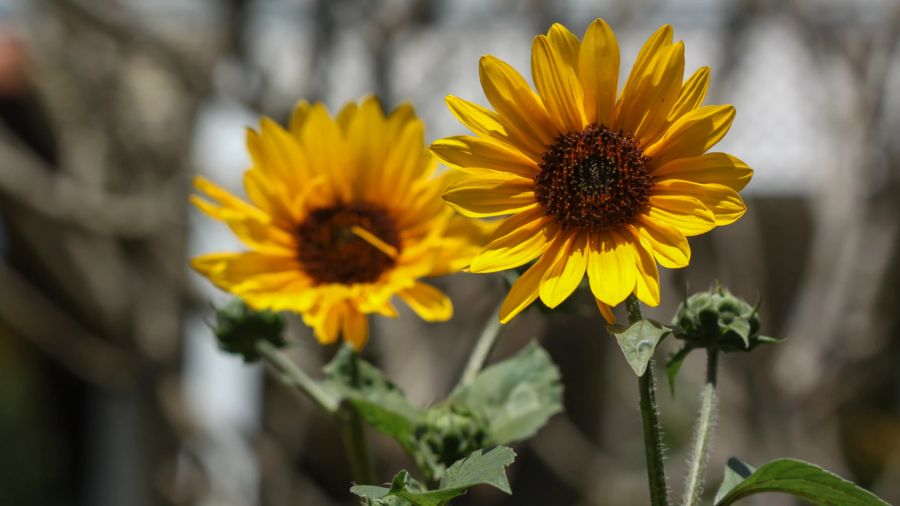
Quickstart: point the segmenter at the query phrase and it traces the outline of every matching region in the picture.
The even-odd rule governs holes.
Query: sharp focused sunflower
[[[472,272],[492,272],[513,268],[538,259],[515,283],[502,306],[501,319],[505,323],[539,297],[548,307],[556,307],[576,289],[586,273],[599,307],[608,321],[612,319],[610,308],[632,294],[651,306],[660,303],[657,263],[670,269],[687,266],[691,253],[686,237],[704,233],[715,227],[730,224],[746,211],[738,192],[751,180],[752,169],[729,153],[705,153],[727,133],[735,114],[732,105],[702,106],[709,84],[709,67],[700,68],[684,82],[684,43],[673,43],[671,26],[663,26],[647,40],[619,94],[619,50],[613,31],[600,18],[590,25],[581,41],[559,23],[533,40],[531,68],[537,94],[511,66],[489,55],[480,60],[480,82],[493,111],[451,95],[446,99],[453,114],[477,135],[445,138],[432,144],[432,152],[464,173],[444,192],[444,198],[461,213],[474,217],[509,215],[470,266]]]
[[[402,105],[386,116],[375,98],[366,99],[359,105],[350,103],[333,119],[322,104],[300,103],[292,115],[288,131],[264,117],[259,131],[247,130],[247,144],[253,164],[243,177],[248,203],[199,176],[194,186],[211,200],[192,195],[192,202],[207,215],[226,223],[250,251],[234,253],[216,253],[193,258],[192,266],[219,287],[238,296],[255,309],[298,311],[322,343],[333,343],[339,335],[359,350],[368,339],[367,313],[397,316],[391,300],[395,294],[427,321],[442,321],[452,317],[452,303],[444,293],[418,278],[448,274],[466,266],[484,243],[488,227],[458,215],[440,199],[447,177],[433,177],[436,163],[424,144],[424,126],[409,105]]]

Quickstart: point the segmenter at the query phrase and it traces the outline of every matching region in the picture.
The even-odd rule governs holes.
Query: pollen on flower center
[[[579,132],[570,132],[560,135],[555,142],[542,156],[539,173],[534,178],[536,199],[545,209],[564,229],[579,228],[595,231],[607,229],[627,223],[647,206],[653,179],[646,167],[649,157],[645,156],[632,137],[609,129],[604,126],[592,124]]]
[[[298,257],[304,270],[317,284],[338,283],[345,284],[374,282],[387,270],[396,264],[395,255],[391,255],[389,251],[400,251],[401,243],[397,227],[392,217],[381,208],[363,202],[341,203],[330,207],[311,210],[297,230],[299,241]],[[372,243],[381,242],[380,247]]]

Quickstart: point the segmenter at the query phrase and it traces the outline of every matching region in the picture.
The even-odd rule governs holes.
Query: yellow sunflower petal
[[[428,284],[417,281],[412,287],[403,290],[398,293],[399,297],[424,320],[430,322],[441,321],[445,321],[451,318],[453,313],[452,303],[448,296],[438,289]]]
[[[502,137],[506,137],[507,133],[505,128],[501,122],[500,116],[496,113],[479,105],[452,95],[448,95],[445,100],[449,108],[456,118],[473,132],[482,136],[489,137],[496,135]]]
[[[289,192],[297,191],[303,180],[309,177],[308,162],[295,137],[269,118],[263,117],[260,122],[260,130],[258,135],[247,135],[247,146],[255,167],[264,172],[269,178],[282,182],[287,188]]]
[[[578,72],[583,88],[586,118],[588,122],[608,126],[612,125],[617,89],[619,70],[619,48],[615,35],[607,23],[601,19],[596,19],[587,29],[580,47],[578,57]]]
[[[564,241],[558,240],[552,243],[548,249],[512,286],[501,306],[500,321],[505,324],[527,307],[539,296],[541,279],[546,271],[555,260]]]
[[[660,52],[667,47],[672,45],[673,33],[673,28],[667,24],[660,27],[645,43],[639,53],[633,65],[617,102],[616,111],[615,125],[621,125],[621,118],[618,117],[623,106],[628,103],[628,97],[634,96],[636,92],[636,88],[643,77],[648,74],[652,63]]]
[[[380,184],[380,191],[376,193],[370,191],[369,196],[384,200],[388,196],[402,196],[407,194],[412,182],[422,176],[426,169],[431,166],[429,162],[430,153],[423,148],[425,127],[420,119],[409,120],[406,125],[394,139],[394,143],[389,152],[383,166],[379,168],[377,179]]]
[[[350,164],[354,169],[355,177],[353,178],[355,183],[354,193],[359,196],[365,195],[366,191],[377,185],[382,177],[388,150],[393,147],[394,143],[401,142],[395,138],[386,136],[385,119],[380,103],[375,97],[370,97],[362,102],[359,107],[355,107],[351,118],[344,120],[347,126],[343,127],[346,137]]]
[[[316,338],[321,344],[325,345],[332,344],[337,341],[341,328],[341,322],[344,311],[343,304],[338,304],[328,303],[315,310],[309,312],[303,313],[303,321],[312,328]]]
[[[659,131],[664,127],[668,114],[680,91],[684,68],[684,44],[679,41],[660,50],[642,70],[641,74],[634,76],[633,86],[627,94],[623,92],[617,118],[618,128],[632,133],[642,145],[647,145],[658,136]]]
[[[680,118],[671,125],[660,140],[648,147],[645,151],[645,155],[651,157],[649,168],[659,167],[672,160],[700,155],[716,144],[728,131],[734,118],[735,112],[734,107],[730,105],[720,105],[716,106],[704,106],[687,113]]]
[[[301,313],[309,310],[315,305],[317,297],[317,290],[313,288],[310,280],[305,278],[297,277],[289,281],[277,283],[269,276],[257,283],[237,290],[230,291],[245,301],[248,305],[257,310],[290,311]]]
[[[312,174],[325,174],[328,178],[330,193],[336,197],[348,201],[352,199],[352,175],[348,173],[348,154],[343,134],[339,126],[329,115],[324,105],[318,103],[311,106],[307,113],[300,134],[301,144],[305,148]]]
[[[595,297],[604,303],[614,306],[622,302],[635,289],[636,273],[634,255],[634,247],[631,242],[612,230],[591,234],[587,272],[591,289]]]
[[[671,179],[678,179],[690,181],[697,183],[713,183],[722,184],[731,188],[736,191],[742,190],[751,179],[753,172],[746,163],[734,156],[725,153],[713,152],[698,156],[674,160],[659,167],[654,171],[654,176],[660,180]]]
[[[539,293],[541,299],[548,308],[555,308],[573,293],[580,283],[584,276],[587,263],[587,233],[573,233],[567,238],[565,243],[541,279]]]
[[[251,285],[257,282],[259,277],[275,275],[283,273],[295,274],[298,278],[302,276],[297,260],[291,256],[276,256],[255,252],[245,252],[241,253],[215,253],[198,256],[191,260],[191,266],[197,271],[207,277],[215,284],[223,289],[230,290],[238,289],[242,286]]]
[[[682,85],[679,96],[669,113],[667,119],[668,122],[673,122],[685,114],[700,107],[707,94],[710,77],[710,68],[705,66],[700,68]]]
[[[469,219],[455,213],[450,219],[438,254],[434,260],[429,276],[439,276],[457,272],[469,265],[479,253],[484,245],[488,243],[490,238],[498,227],[500,222]]]
[[[294,137],[299,140],[301,136],[301,132],[311,105],[305,100],[300,100],[295,106],[292,112],[289,122],[289,130]]]
[[[515,145],[526,152],[533,159],[538,160],[546,145],[552,144],[556,135],[544,106],[528,85],[524,78],[510,66],[504,62],[492,56],[483,56],[480,61],[480,79],[484,93],[501,118],[507,131],[515,141]]]
[[[481,168],[511,173],[527,178],[533,178],[539,171],[536,164],[530,159],[518,152],[507,149],[493,141],[467,136],[459,136],[440,139],[431,144],[431,151],[439,158],[447,163],[463,169]]]
[[[336,117],[336,120],[340,128],[346,133],[348,132],[352,121],[360,107],[354,102],[348,102],[341,109]],[[368,97],[363,102],[363,104],[372,100],[374,97]]]
[[[293,205],[291,194],[285,185],[279,181],[266,176],[260,169],[252,168],[244,173],[243,182],[244,190],[252,204],[269,215],[274,223],[286,229],[290,228],[294,223],[300,209]]]
[[[689,264],[691,253],[689,244],[684,234],[676,228],[640,215],[634,226],[642,239],[646,241],[655,259],[663,266],[669,268],[682,268]]]
[[[535,203],[533,181],[507,174],[496,172],[494,174],[470,176],[459,179],[449,186],[443,195],[448,204],[463,215],[473,217],[485,217],[512,214],[522,210]]]
[[[190,198],[191,203],[210,217],[224,222],[243,243],[256,251],[278,255],[294,255],[296,246],[296,240],[294,235],[272,224],[271,219],[260,220],[251,215],[237,213],[221,207],[217,207],[193,194]]]
[[[417,119],[414,107],[408,101],[400,104],[391,111],[387,117],[387,126],[385,136],[389,138],[394,138],[400,133],[409,121]]]
[[[657,182],[652,191],[656,195],[669,195],[673,196],[686,195],[695,198],[704,204],[714,214],[717,227],[733,223],[746,212],[746,206],[738,193],[729,187],[719,184],[711,183],[703,184],[682,180],[668,179]]]
[[[366,315],[356,309],[348,306],[344,311],[343,317],[341,325],[342,329],[342,334],[344,341],[348,343],[357,351],[361,351],[364,347],[368,339],[369,330],[368,319]]]
[[[558,54],[562,57],[563,61],[573,69],[577,69],[578,61],[578,56],[580,48],[580,43],[578,39],[573,33],[560,23],[554,23],[548,31],[547,38]]]
[[[716,220],[714,214],[701,202],[697,198],[681,195],[676,196],[670,195],[651,195],[648,200],[649,204],[646,214],[650,219],[663,222],[675,227],[687,236],[693,236],[707,232],[716,226]]]
[[[218,202],[220,206],[227,208],[235,212],[246,214],[262,221],[268,220],[270,217],[266,213],[235,196],[223,188],[202,176],[195,176],[193,180],[193,184],[196,189]]]
[[[644,238],[634,226],[629,225],[625,227],[625,233],[629,234],[635,242],[635,262],[638,272],[636,277],[635,294],[638,299],[648,305],[654,307],[658,305],[660,301],[660,288],[657,264],[653,254],[653,248],[648,239]]]
[[[538,36],[534,39],[532,49],[532,68],[533,80],[550,118],[554,123],[558,133],[563,133],[571,131],[579,131],[585,126],[585,115],[583,107],[583,93],[574,68],[570,66],[549,41],[546,36]]]
[[[610,325],[615,325],[617,320],[615,315],[613,312],[612,307],[595,298],[595,301],[598,308],[605,321]]]
[[[471,272],[483,273],[494,272],[514,268],[527,263],[546,251],[551,241],[555,240],[558,229],[551,217],[546,216],[542,207],[535,203],[529,208],[514,215],[503,221],[497,229],[491,240],[484,248],[478,256],[474,258],[470,266]]]

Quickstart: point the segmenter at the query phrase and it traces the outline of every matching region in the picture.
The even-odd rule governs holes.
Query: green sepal
[[[788,494],[802,499],[816,506],[889,506],[887,503],[870,492],[816,465],[794,459],[779,459],[768,463],[755,470],[750,466],[736,459],[730,459],[726,469],[725,480],[716,495],[714,506],[727,506],[744,497],[765,492],[776,492]]]
[[[745,319],[735,319],[723,326],[723,330],[733,332],[739,336],[744,345],[745,349],[750,349],[750,338],[751,326],[749,321]]]
[[[659,341],[665,336],[672,332],[672,328],[653,320],[644,319],[636,322],[626,328],[619,326],[608,326],[609,330],[615,337],[628,363],[638,377],[643,375]]]
[[[487,451],[477,450],[468,457],[456,462],[448,468],[441,480],[438,488],[434,490],[426,490],[422,484],[410,477],[407,471],[402,471],[394,477],[390,488],[370,485],[355,485],[349,491],[362,498],[364,504],[383,506],[396,506],[408,504],[414,506],[444,506],[452,499],[466,493],[469,488],[479,485],[490,485],[510,495],[511,491],[505,469],[515,460],[515,452],[507,447],[500,446]],[[395,498],[401,499],[406,502],[396,502]]]

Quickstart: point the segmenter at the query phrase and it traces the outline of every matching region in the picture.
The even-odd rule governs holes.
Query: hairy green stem
[[[718,401],[716,389],[717,373],[718,350],[714,348],[707,348],[707,378],[702,393],[701,405],[698,417],[690,461],[687,481],[682,500],[682,506],[695,506],[700,504],[704,482],[704,474],[709,456],[709,452],[713,434]]]
[[[278,373],[280,378],[285,384],[297,388],[318,406],[331,416],[335,416],[339,408],[338,400],[323,390],[317,383],[298,367],[282,352],[270,342],[263,340],[258,340],[255,346],[256,350]]]
[[[496,308],[492,313],[486,325],[482,331],[469,358],[459,381],[460,386],[471,384],[484,366],[488,359],[496,343],[503,325],[499,322],[499,314],[502,304],[498,304]]]
[[[639,379],[640,407],[644,439],[644,445],[651,502],[651,506],[668,506],[668,492],[662,452],[661,430],[658,415],[658,410],[655,396],[654,363],[651,358],[644,374]],[[636,297],[632,294],[626,300],[626,307],[630,324],[634,324],[642,319],[641,309]]]

